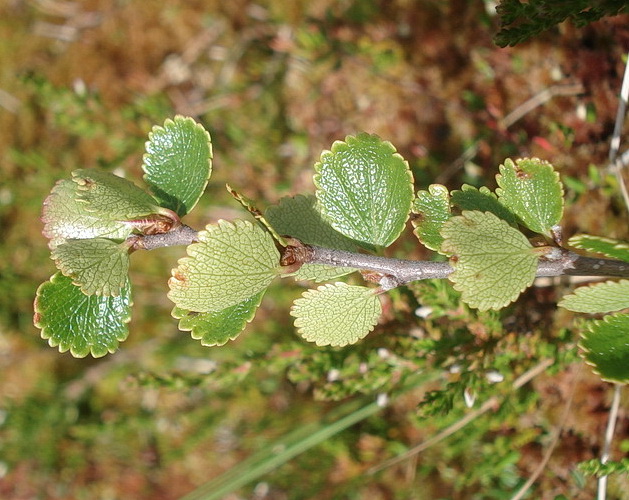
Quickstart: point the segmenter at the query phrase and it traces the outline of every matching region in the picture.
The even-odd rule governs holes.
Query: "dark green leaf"
[[[127,326],[131,313],[131,290],[128,282],[121,290],[119,296],[87,296],[76,286],[72,284],[72,280],[58,272],[38,288],[35,303],[34,325],[41,329],[41,335],[53,347],[58,347],[60,352],[70,351],[74,357],[84,357],[89,354],[96,358],[117,350],[119,343],[127,338],[128,332]]]
[[[144,179],[162,206],[170,209],[182,216],[190,212],[196,204],[204,191],[211,173],[212,165],[212,147],[209,133],[191,118],[177,116],[172,120],[166,120],[163,127],[155,126],[149,134],[149,140],[146,144],[146,153],[143,159]]]

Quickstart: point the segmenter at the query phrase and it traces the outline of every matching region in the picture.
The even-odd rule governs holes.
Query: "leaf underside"
[[[316,195],[324,216],[336,230],[350,238],[368,245],[386,247],[396,240],[402,231],[408,218],[413,197],[412,175],[407,163],[396,151],[392,144],[381,140],[378,136],[362,133],[355,137],[349,135],[344,142],[336,141],[330,151],[323,152],[319,162],[315,164],[315,172],[314,181],[317,188]]]
[[[44,224],[43,235],[49,239],[49,246],[51,250],[70,239],[84,239],[100,237],[123,241],[132,233],[132,227],[119,221],[104,219],[88,210],[87,204],[79,200],[79,186],[71,180],[60,180],[56,184],[49,195],[43,203],[42,218]]]
[[[587,286],[579,287],[571,294],[564,296],[558,305],[574,312],[589,313],[593,314],[598,313],[605,313],[622,310],[629,307],[629,280],[621,280],[617,282],[610,281]]]
[[[365,287],[348,285],[340,282],[339,283],[322,285],[315,290],[308,290],[303,293],[302,297],[296,300],[291,310],[291,315],[295,317],[295,326],[304,339],[314,342],[320,346],[343,346],[355,343],[366,336],[376,325],[381,313],[381,305],[378,296],[374,294],[373,290]]]
[[[200,198],[204,191],[212,171],[212,148],[210,134],[191,118],[176,116],[173,120],[167,119],[162,127],[156,125],[149,134],[149,139],[146,143],[146,153],[143,158],[144,179],[161,205],[183,216],[192,210]]]
[[[472,307],[482,310],[499,309],[514,301],[522,291],[531,285],[535,278],[538,258],[525,236],[506,222],[489,212],[464,211],[461,216],[452,217],[444,226],[442,233],[444,240],[441,251],[451,257],[451,263],[455,270],[448,278],[454,283],[454,288],[462,292],[462,300]]]
[[[587,363],[606,381],[624,384],[629,383],[629,314],[615,314],[607,316],[600,320],[591,320],[587,322],[585,330],[582,334],[582,339],[579,345],[583,350],[582,354]]]
[[[116,351],[120,342],[124,341],[128,334],[127,324],[131,316],[131,289],[128,281],[117,296],[86,295],[67,277],[58,272],[38,288],[35,303],[34,325],[41,329],[42,338],[47,339],[50,346],[59,348],[60,353],[68,351],[75,357],[84,357],[90,354],[94,357],[100,357]]]
[[[153,198],[147,193],[128,180],[110,173],[92,169],[80,169],[72,172],[73,181],[78,185],[78,200],[86,204],[86,210],[105,220],[116,221],[126,221],[136,219],[159,212],[159,208]]]
[[[80,240],[70,240],[56,248],[51,255],[57,266],[64,274],[72,279],[74,284],[80,287],[82,292],[88,295],[118,295],[126,283],[129,265],[129,256],[127,247],[111,240],[99,238]]]
[[[279,261],[280,257],[273,240],[267,231],[247,221],[236,220],[232,223],[220,220],[217,225],[207,225],[206,230],[199,233],[199,242],[187,247],[188,257],[181,258],[169,282],[170,289],[168,296],[179,308],[196,312],[217,312],[240,303],[266,289],[280,271]]]

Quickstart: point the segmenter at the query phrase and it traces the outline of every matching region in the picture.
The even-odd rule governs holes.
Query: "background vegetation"
[[[184,249],[160,250],[132,261],[135,302],[130,338],[116,355],[97,360],[75,359],[49,348],[32,325],[32,302],[36,287],[55,271],[38,220],[42,201],[56,181],[77,168],[98,167],[140,179],[143,144],[150,127],[177,113],[196,117],[213,134],[216,168],[206,195],[186,222],[193,226],[244,215],[222,187],[226,181],[263,206],[287,195],[312,191],[312,165],[324,147],[362,129],[391,141],[411,164],[418,188],[436,181],[450,186],[491,184],[499,163],[507,156],[538,156],[556,165],[567,188],[566,236],[582,231],[627,240],[627,216],[613,178],[605,167],[629,37],[628,16],[608,17],[579,30],[567,22],[518,47],[501,49],[491,43],[498,24],[489,1],[218,1],[88,0],[81,2],[7,0],[0,5],[0,223],[0,496],[4,498],[177,498],[232,467],[257,450],[297,428],[320,421],[331,409],[359,393],[368,401],[398,388],[398,378],[429,369],[433,380],[394,399],[392,404],[229,498],[508,498],[533,472],[557,429],[564,432],[531,498],[592,498],[593,482],[576,471],[577,462],[598,456],[611,392],[577,357],[573,315],[555,308],[558,287],[536,287],[505,312],[480,315],[461,307],[452,291],[440,285],[422,285],[393,297],[383,324],[361,345],[340,350],[317,348],[297,339],[287,308],[301,290],[276,286],[264,301],[254,324],[234,344],[208,350],[177,331],[166,296],[168,272]],[[429,437],[467,413],[462,394],[465,387],[475,387],[479,404],[496,395],[506,401],[459,433],[415,457],[374,475],[367,471]],[[510,381],[548,356],[564,363],[511,394]],[[629,421],[625,415],[617,430],[615,458],[629,450]],[[419,303],[430,305],[432,298],[444,309],[429,321],[412,313]],[[422,253],[411,237],[391,254],[420,259]],[[455,398],[428,392],[433,405],[418,406],[428,391],[443,389],[450,382]],[[629,489],[622,476],[610,481],[610,499]],[[484,373],[495,369],[506,377],[506,384],[487,384]],[[451,406],[448,416],[429,417]],[[532,108],[520,106],[535,96]]]

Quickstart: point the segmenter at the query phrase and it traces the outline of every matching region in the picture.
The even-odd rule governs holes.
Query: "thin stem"
[[[454,270],[448,262],[420,261],[383,257],[304,244],[291,237],[289,246],[282,249],[282,265],[287,266],[292,271],[307,263],[351,268],[376,272],[383,275],[380,283],[383,289],[390,289],[414,281],[429,279],[443,279],[448,277]],[[538,277],[548,277],[565,275],[580,276],[604,276],[629,278],[629,263],[610,259],[584,257],[567,250],[562,250],[559,258],[552,260],[540,259],[536,275]],[[149,250],[176,245],[186,245],[198,241],[198,233],[189,226],[181,225],[166,233],[140,236],[134,235],[133,248]]]
[[[609,460],[611,445],[612,442],[619,410],[622,386],[616,383],[613,398],[612,405],[610,410],[603,449],[601,456],[601,463],[604,464]],[[606,494],[607,477],[606,475],[599,478],[598,483],[598,491],[597,500],[605,500]]]
[[[554,432],[551,440],[547,447],[542,459],[531,476],[526,482],[510,500],[521,500],[542,473],[547,465],[558,442],[571,409],[577,384],[581,371],[581,365],[579,365],[578,370],[575,375],[571,384],[569,396],[564,408],[560,423]]]
[[[310,245],[303,245],[308,251],[299,253],[304,259],[302,263],[311,263],[329,265],[337,267],[347,267],[378,272],[389,277],[389,281],[394,287],[413,281],[428,279],[442,279],[447,277],[454,271],[448,262],[419,261],[389,258],[356,253]],[[556,260],[548,260],[540,259],[536,276],[543,277],[567,275],[580,276],[600,276],[629,277],[629,263],[615,260],[584,257],[570,251],[563,250],[560,257]]]
[[[612,166],[618,181],[622,196],[627,209],[629,210],[629,192],[623,178],[622,169],[626,165],[625,160],[625,155],[618,156],[620,148],[621,135],[629,99],[629,52],[626,57],[628,58],[622,82],[618,109],[614,129],[610,146],[609,157],[609,161]]]
[[[159,248],[180,245],[188,245],[194,242],[198,241],[198,232],[192,228],[186,225],[180,225],[169,231],[164,233],[145,235],[136,235],[132,236],[133,240],[133,249],[137,250],[141,249],[146,250],[151,250]]]

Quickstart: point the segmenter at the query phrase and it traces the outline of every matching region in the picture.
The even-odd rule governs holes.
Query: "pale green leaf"
[[[601,320],[591,320],[587,322],[580,345],[583,350],[583,357],[605,381],[625,384],[629,382],[629,314],[616,314],[606,316]]]
[[[463,301],[475,308],[482,310],[499,309],[514,301],[522,291],[531,285],[535,279],[538,257],[526,237],[503,220],[489,212],[464,211],[462,216],[453,217],[443,226],[442,233],[444,240],[441,251],[451,257],[451,263],[455,270],[448,278],[454,283],[455,289],[461,291]]]
[[[38,288],[35,303],[34,325],[41,329],[41,335],[53,347],[58,347],[60,352],[70,351],[74,357],[84,357],[89,354],[96,358],[117,350],[119,343],[125,340],[128,334],[127,324],[131,315],[131,290],[128,281],[117,296],[87,296],[76,286],[72,284],[72,280],[58,272]]]
[[[107,239],[99,238],[94,239],[70,240],[56,247],[53,251],[51,257],[64,275],[72,278],[73,284],[80,287],[81,291],[87,295],[110,295],[117,296],[126,283],[129,265],[129,250],[127,246]]]
[[[300,334],[307,340],[314,342],[320,346],[343,346],[354,343],[363,338],[371,331],[377,323],[381,313],[381,305],[378,296],[374,294],[374,290],[365,287],[348,285],[340,283],[322,285],[315,290],[308,290],[303,293],[302,297],[296,300],[291,310],[291,315],[295,317],[295,326]]]
[[[273,239],[267,231],[246,221],[237,220],[233,223],[220,220],[217,225],[207,225],[206,230],[199,233],[199,242],[187,247],[188,257],[181,258],[169,281],[170,291],[168,295],[178,308],[198,312],[217,312],[247,300],[267,288],[280,271],[279,261],[280,257]]]
[[[302,243],[349,251],[357,251],[357,244],[349,238],[336,231],[322,216],[316,205],[316,197],[299,195],[295,197],[286,197],[281,199],[278,205],[269,207],[265,212],[265,217],[279,234],[299,239]],[[295,279],[300,280],[327,281],[351,273],[355,269],[311,264],[305,264],[294,275]]]
[[[375,246],[387,246],[397,239],[404,228],[413,200],[413,178],[407,163],[396,151],[392,144],[374,135],[362,133],[355,137],[349,135],[344,142],[338,141],[334,143],[330,151],[323,152],[319,161],[315,166],[316,173],[314,180],[317,189],[316,193],[323,214],[335,229],[349,238]]]
[[[176,116],[173,120],[167,119],[163,127],[155,126],[149,134],[149,140],[146,144],[146,153],[143,158],[144,179],[162,206],[170,209],[182,216],[190,212],[196,204],[203,193],[211,174],[212,164],[212,147],[209,133],[191,118]]]
[[[78,185],[78,199],[86,204],[86,210],[106,220],[124,221],[137,219],[147,215],[158,213],[160,209],[153,198],[147,193],[128,180],[110,173],[91,169],[80,169],[72,172],[73,181]]]
[[[445,186],[437,184],[431,184],[427,190],[418,191],[412,206],[412,212],[417,215],[411,220],[414,227],[414,233],[423,245],[432,250],[438,251],[443,243],[443,238],[440,233],[443,225],[451,216],[450,205],[450,198],[448,190]]]
[[[611,258],[613,258],[629,262],[629,243],[603,237],[588,235],[577,235],[570,238],[568,242],[571,246],[591,252],[601,254]]]
[[[506,221],[511,225],[517,225],[517,217],[503,204],[498,199],[497,195],[489,190],[485,185],[478,189],[470,185],[464,184],[460,190],[456,190],[451,193],[451,204],[462,210],[471,210],[485,212],[489,212]]]
[[[49,246],[51,250],[69,239],[83,239],[99,237],[108,238],[115,240],[124,240],[132,233],[132,227],[119,221],[104,219],[87,210],[86,204],[78,201],[79,191],[78,185],[69,180],[59,180],[43,203],[42,218],[44,224],[43,235],[50,239]]]
[[[606,313],[623,309],[629,308],[629,280],[621,280],[617,282],[610,281],[578,288],[571,294],[564,296],[558,305],[572,311],[586,313]]]
[[[219,311],[202,313],[191,312],[175,307],[172,313],[173,317],[179,319],[179,329],[183,331],[190,331],[193,339],[200,340],[203,346],[220,346],[238,337],[248,323],[252,320],[266,290],[264,290],[242,302]]]
[[[507,159],[500,167],[500,173],[495,177],[500,188],[496,190],[500,201],[518,217],[524,225],[533,231],[552,238],[551,228],[560,222],[563,212],[563,188],[558,174],[550,163],[536,158],[525,158],[514,161]]]

